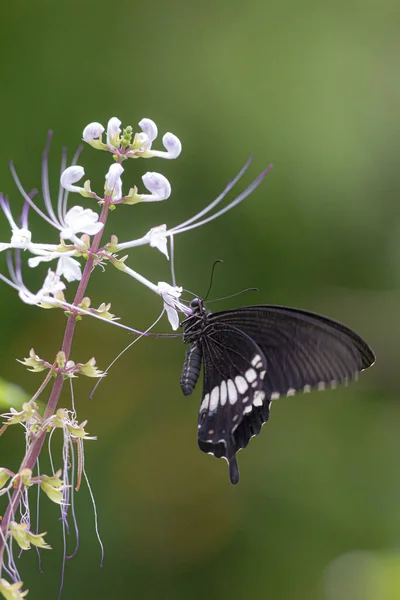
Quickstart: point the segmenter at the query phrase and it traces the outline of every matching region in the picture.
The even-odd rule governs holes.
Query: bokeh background
[[[80,379],[75,387],[79,417],[89,420],[88,431],[99,439],[86,445],[86,464],[97,502],[106,562],[101,569],[89,495],[84,486],[76,497],[81,539],[80,553],[67,564],[63,598],[127,598],[181,600],[215,597],[239,600],[246,596],[279,600],[392,600],[400,598],[400,469],[400,412],[398,375],[400,351],[400,209],[399,188],[400,112],[399,43],[400,9],[397,0],[302,1],[220,0],[135,2],[20,0],[3,4],[0,11],[1,95],[0,187],[17,211],[22,204],[6,164],[12,158],[26,189],[40,186],[41,154],[49,127],[55,130],[51,159],[53,192],[56,196],[62,145],[74,152],[86,123],[117,117],[134,126],[143,116],[156,120],[161,134],[170,130],[182,139],[183,153],[177,161],[134,161],[126,165],[125,189],[138,183],[146,170],[158,170],[169,178],[174,193],[166,203],[122,208],[113,213],[106,231],[126,240],[140,236],[157,223],[178,224],[212,201],[253,152],[255,159],[238,192],[272,161],[275,167],[252,197],[220,220],[175,239],[177,282],[201,295],[207,290],[213,260],[224,259],[216,274],[211,297],[224,296],[253,285],[261,291],[212,305],[221,309],[248,303],[279,303],[319,311],[349,324],[368,340],[378,355],[377,365],[349,388],[280,400],[274,404],[270,423],[239,457],[242,482],[235,488],[229,485],[226,464],[198,451],[196,435],[200,389],[185,399],[178,386],[184,351],[179,339],[142,340],[121,358],[90,401],[91,381]],[[44,311],[21,304],[14,291],[1,284],[0,376],[32,394],[40,384],[40,375],[29,374],[16,361],[32,348],[50,361],[61,345],[64,317],[60,311]],[[125,323],[143,330],[155,319],[160,309],[158,297],[113,269],[95,273],[89,292],[94,305],[107,300]],[[35,553],[25,553],[18,563],[31,598],[56,599],[60,580],[62,543],[58,509],[45,498],[42,503],[41,530],[46,530],[54,551],[45,553],[40,574]],[[79,325],[72,357],[79,362],[94,356],[103,369],[133,337],[114,327],[85,318]],[[130,265],[153,281],[169,280],[169,265],[157,250],[142,248],[131,251]],[[110,157],[87,147],[80,158],[93,187],[101,190]],[[8,431],[0,441],[0,464],[16,469],[23,452],[22,431]],[[52,242],[56,236],[38,220],[31,219],[35,239]],[[25,271],[27,283],[38,290],[47,267]],[[1,241],[9,241],[9,227],[4,217],[0,222]],[[169,331],[166,319],[158,331]],[[62,404],[71,402],[66,389]],[[14,396],[3,391],[2,402]]]

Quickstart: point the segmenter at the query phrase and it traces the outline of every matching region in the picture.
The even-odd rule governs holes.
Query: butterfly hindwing
[[[231,483],[237,483],[239,476],[235,454],[241,447],[245,447],[252,436],[260,432],[262,423],[267,420],[269,413],[269,401],[263,389],[266,372],[266,361],[260,349],[252,339],[235,327],[223,324],[213,324],[208,332],[206,327],[201,339],[204,368],[203,396],[200,408],[198,427],[198,441],[201,450],[227,459],[230,469]]]

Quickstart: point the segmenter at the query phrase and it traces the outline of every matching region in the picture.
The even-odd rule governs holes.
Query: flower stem
[[[94,267],[95,255],[100,246],[103,231],[104,227],[95,235],[89,254],[74,300],[73,305],[77,306],[82,302]],[[14,517],[14,513],[20,502],[24,485],[20,482],[18,486],[14,491],[8,505],[1,523],[0,550],[0,575],[2,570],[4,551],[4,546],[10,522]],[[19,468],[19,472],[25,468],[33,470],[42,449],[46,436],[45,431],[38,434],[33,440],[29,447]],[[64,378],[62,374],[58,373],[55,379],[43,417],[45,420],[55,413],[64,382]],[[62,350],[65,354],[67,360],[69,359],[76,323],[76,315],[72,314],[68,318],[64,334],[62,345]],[[108,216],[111,199],[106,196],[102,208],[99,221],[105,225]]]

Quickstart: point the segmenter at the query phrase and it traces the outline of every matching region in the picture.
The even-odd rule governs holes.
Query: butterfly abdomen
[[[180,383],[183,393],[186,397],[191,394],[195,386],[199,376],[202,357],[200,343],[194,342],[187,351],[181,374]]]

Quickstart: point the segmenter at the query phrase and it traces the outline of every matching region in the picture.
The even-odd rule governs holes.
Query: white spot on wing
[[[289,388],[286,394],[287,397],[295,395],[296,391],[295,389],[291,388]]]
[[[210,399],[210,395],[208,393],[205,395],[200,407],[200,412],[202,412],[204,410],[208,409],[209,399]]]
[[[264,369],[263,371],[261,371],[259,375],[262,380],[264,379],[266,372]]]
[[[256,380],[257,376],[255,369],[251,368],[245,372],[245,377],[248,382],[251,383]]]
[[[219,400],[219,386],[215,386],[217,387],[214,387],[210,395],[209,411],[213,411],[217,408]]]
[[[235,383],[238,390],[241,394],[245,393],[248,388],[248,385],[244,377],[243,377],[239,375],[235,377]]]
[[[254,395],[253,401],[253,405],[256,406],[262,406],[263,402],[265,398],[265,392],[263,391],[256,391]]]
[[[222,381],[220,387],[220,400],[221,406],[224,406],[226,402],[227,398],[227,389],[226,382],[224,381]]]
[[[228,398],[231,405],[235,404],[237,400],[237,391],[235,386],[232,380],[230,378],[227,382]]]
[[[308,385],[305,385],[303,389],[304,393],[309,393],[311,390],[311,386],[307,384]]]
[[[279,399],[280,395],[280,393],[276,392],[272,392],[271,395],[271,400]]]
[[[261,356],[257,354],[256,354],[252,360],[251,362],[252,366],[256,366],[261,360],[262,362]]]
[[[326,385],[325,382],[322,381],[318,383],[318,390],[321,391],[325,390]]]
[[[251,412],[252,410],[252,405],[248,405],[250,406],[246,406],[243,411],[243,414],[247,414]]]

